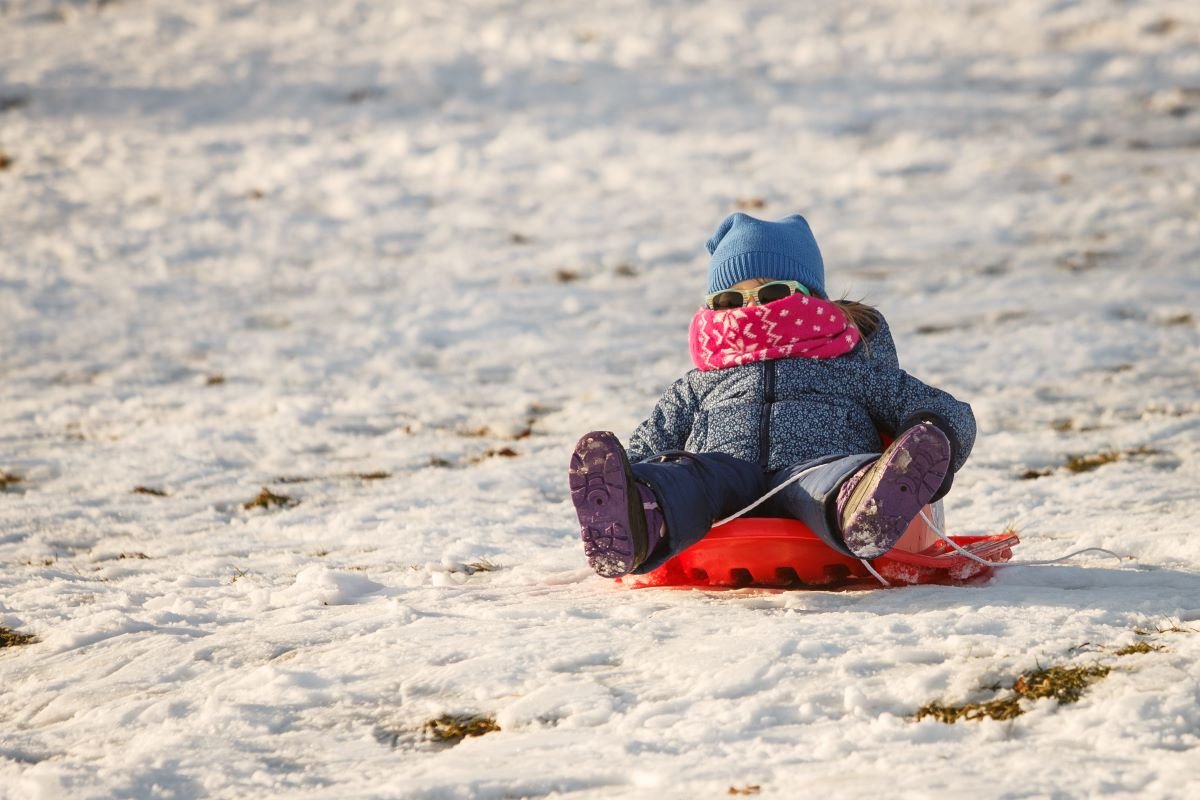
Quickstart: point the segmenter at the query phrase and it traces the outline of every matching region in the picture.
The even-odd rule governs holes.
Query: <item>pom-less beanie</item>
[[[758,277],[799,281],[820,297],[826,298],[823,258],[807,221],[801,215],[792,215],[777,221],[760,220],[743,213],[734,213],[724,219],[705,246],[711,255],[707,293],[722,291],[741,281]]]

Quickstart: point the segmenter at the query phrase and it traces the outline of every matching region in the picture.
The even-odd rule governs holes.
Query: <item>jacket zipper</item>
[[[759,462],[762,469],[766,470],[769,463],[770,446],[769,448],[770,421],[772,405],[775,401],[775,387],[776,373],[774,360],[768,360],[763,362],[764,373],[763,377],[764,381],[763,403],[760,421],[759,438]]]

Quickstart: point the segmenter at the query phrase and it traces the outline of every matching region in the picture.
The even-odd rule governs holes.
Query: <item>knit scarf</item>
[[[860,339],[860,333],[841,310],[831,302],[798,293],[769,304],[722,310],[700,309],[692,319],[689,334],[690,350],[693,362],[698,369],[706,371],[736,366],[756,361],[787,358],[831,358],[851,352]]]

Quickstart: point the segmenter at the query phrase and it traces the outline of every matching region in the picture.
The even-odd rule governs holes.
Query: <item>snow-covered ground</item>
[[[772,2],[339,0],[0,0],[0,474],[0,626],[40,640],[0,650],[0,797],[692,797],[1200,797],[1200,8],[1194,2],[1093,0]],[[1019,530],[1024,560],[1099,545],[1130,557],[1001,570],[986,585],[822,592],[629,590],[592,576],[581,553],[564,477],[571,444],[591,428],[628,433],[688,362],[684,331],[703,289],[704,239],[737,206],[768,218],[804,212],[824,248],[831,290],[883,307],[908,370],[974,404],[981,436],[946,505],[954,532]],[[988,701],[1037,665],[1111,667],[1073,706],[1042,699],[1013,721],[915,722],[920,706]],[[493,718],[499,730],[448,747],[427,740],[425,724],[445,714]],[[264,487],[293,499],[286,507],[244,508]],[[1117,460],[1074,474],[1067,458],[1108,454]],[[1139,641],[1162,649],[1117,655]]]

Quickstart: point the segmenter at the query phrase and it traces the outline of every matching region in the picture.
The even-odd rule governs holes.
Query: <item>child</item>
[[[631,437],[627,451],[610,432],[591,432],[580,439],[571,460],[569,482],[591,568],[605,578],[651,571],[705,536],[713,524],[781,486],[760,508],[761,514],[799,519],[834,550],[863,559],[874,559],[890,550],[925,505],[943,497],[971,451],[976,431],[971,407],[901,371],[888,326],[879,311],[859,303],[827,299],[822,256],[806,220],[797,214],[772,223],[739,213],[726,217],[707,244],[710,260],[706,304],[690,322],[690,348],[695,368],[674,383]],[[884,450],[880,434],[893,440]]]

